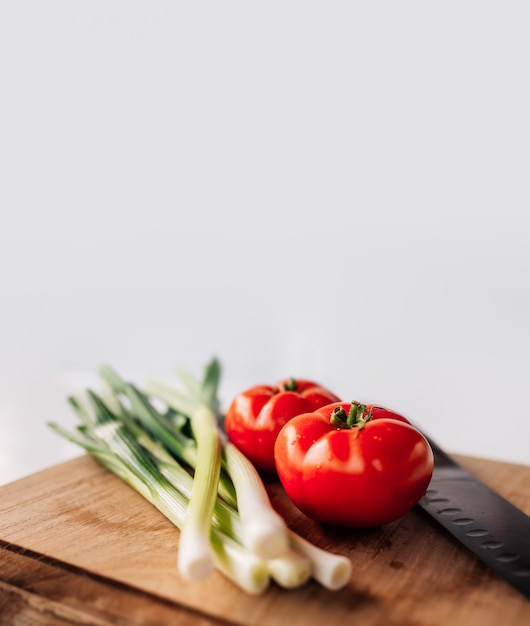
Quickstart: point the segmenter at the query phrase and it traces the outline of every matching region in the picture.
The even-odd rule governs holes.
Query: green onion
[[[285,553],[288,548],[287,528],[284,520],[272,507],[263,483],[255,468],[241,452],[223,437],[223,454],[222,461],[223,467],[230,477],[235,489],[238,509],[243,527],[242,532],[243,543],[253,552],[265,559],[269,559],[278,557]],[[177,411],[182,408],[180,395],[170,386],[160,381],[153,381],[147,385],[147,391]]]
[[[134,386],[126,383],[109,367],[102,367],[99,374],[117,391],[125,394],[139,418],[152,435],[166,442],[177,455],[194,465],[195,477],[184,522],[181,527],[181,538],[178,556],[178,570],[187,580],[198,580],[208,575],[214,568],[213,555],[210,543],[210,528],[213,509],[217,496],[221,464],[221,444],[217,429],[216,417],[209,405],[201,399],[182,395],[180,403],[189,414],[190,425],[197,448],[189,447],[176,431],[172,436],[143,396]],[[206,372],[207,380],[210,387],[218,378],[218,366],[215,361]]]
[[[292,547],[312,562],[312,575],[315,580],[328,589],[333,591],[338,590],[345,586],[350,579],[352,571],[352,565],[350,559],[344,556],[331,553],[313,544],[294,532],[290,531],[289,534]]]
[[[51,428],[64,437],[84,448],[106,467],[132,487],[152,504],[178,528],[183,529],[190,500],[183,494],[157,470],[156,465],[134,440],[121,429],[119,424],[112,422],[106,425],[98,426],[91,436],[84,435],[82,431],[75,433],[69,433],[56,424],[50,423]],[[219,528],[211,528],[210,544],[215,567],[245,591],[252,594],[262,594],[268,586],[270,578],[267,563],[245,550]],[[181,550],[182,537],[178,545]]]
[[[217,496],[221,462],[221,445],[213,413],[207,406],[198,406],[191,414],[191,425],[197,444],[197,459],[194,479],[185,520],[181,530],[181,546],[178,553],[178,565],[180,573],[190,580],[198,580],[207,575],[214,568],[213,557],[209,540],[212,514]]]
[[[225,440],[223,448],[224,455],[223,459],[226,470],[232,479],[235,487],[237,498],[237,505],[242,525],[242,541],[250,550],[265,559],[272,559],[280,557],[285,554],[289,547],[287,528],[284,520],[272,507],[267,492],[257,471],[247,458],[229,441]]]
[[[113,406],[117,401],[120,405],[119,414],[125,414],[122,419],[132,418],[136,420],[140,426],[158,440],[177,458],[181,460],[194,469],[197,462],[197,444],[190,431],[190,418],[182,412],[177,411],[162,413],[153,406],[146,394],[133,385],[122,380],[115,371],[106,366],[99,369],[109,406]],[[235,491],[232,482],[226,474],[220,474],[219,492],[225,500],[235,505],[236,499]],[[131,407],[129,414],[121,403],[119,397],[120,393],[124,395]],[[196,404],[187,399],[182,404],[192,410]]]
[[[302,585],[311,577],[329,589],[338,589],[347,583],[351,574],[351,563],[346,557],[335,555],[313,545],[289,529],[282,518],[272,507],[266,490],[256,469],[240,451],[228,441],[222,431],[217,392],[220,374],[219,363],[214,360],[206,369],[202,382],[185,372],[180,373],[186,389],[181,391],[165,383],[154,381],[143,390],[124,380],[108,366],[100,367],[101,395],[89,390],[67,399],[82,423],[72,433],[53,423],[49,424],[55,432],[82,447],[102,464],[137,491],[181,530],[176,564],[180,573],[187,580],[197,580],[207,575],[214,567],[248,593],[263,593],[271,579],[284,588],[293,588]]]
[[[301,553],[289,547],[288,550],[281,556],[267,561],[268,570],[271,576],[276,583],[285,588],[290,589],[299,587],[306,583],[311,577],[313,569],[311,560]]]

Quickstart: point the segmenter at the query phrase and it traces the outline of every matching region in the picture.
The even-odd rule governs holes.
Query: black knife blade
[[[436,444],[433,440],[426,436],[433,450],[435,462],[432,480],[424,498],[419,502],[419,506],[431,516],[476,556],[528,599],[530,599],[530,517],[466,470]]]

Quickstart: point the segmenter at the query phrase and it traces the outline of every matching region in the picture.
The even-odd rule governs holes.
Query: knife
[[[530,517],[490,488],[461,466],[438,446],[435,442],[426,436],[434,454],[434,467],[432,479],[425,495],[418,505],[441,525],[476,556],[528,599],[530,599]]]

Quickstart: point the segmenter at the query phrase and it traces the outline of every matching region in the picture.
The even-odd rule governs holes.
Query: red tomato
[[[278,476],[287,494],[295,505],[310,518],[323,523],[356,527],[375,527],[396,520],[405,514],[423,497],[430,481],[433,469],[433,453],[426,439],[404,417],[377,407],[355,403],[333,403],[320,409],[297,416],[288,422],[279,433],[275,445],[275,459]],[[349,412],[357,415],[352,426],[346,423]]]
[[[313,411],[327,404],[339,401],[338,397],[330,391],[311,381],[303,379],[289,379],[280,382],[277,386],[259,385],[242,392],[234,398],[225,416],[224,424],[227,435],[231,442],[238,447],[257,468],[269,472],[275,472],[274,445],[277,435],[286,422],[295,416],[309,411]]]

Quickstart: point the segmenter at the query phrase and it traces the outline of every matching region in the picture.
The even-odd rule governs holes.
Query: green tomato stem
[[[293,392],[297,391],[298,386],[295,378],[291,377],[283,386],[285,391],[293,391]]]
[[[345,410],[342,406],[335,407],[332,412],[330,418],[330,423],[339,429],[352,428],[356,427],[360,430],[364,427],[366,423],[372,419],[372,412],[367,410],[367,406],[356,401],[352,401],[348,413]]]

